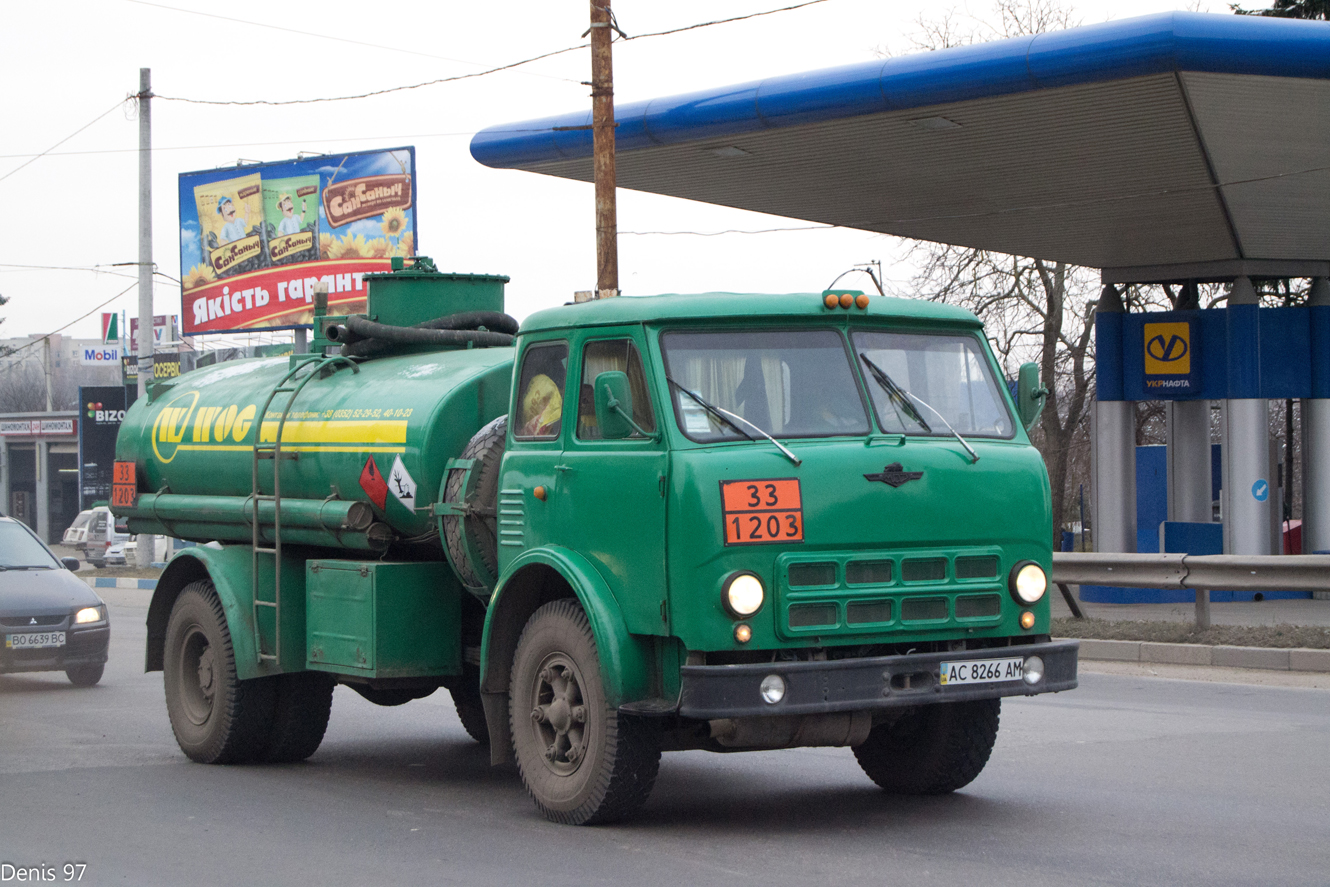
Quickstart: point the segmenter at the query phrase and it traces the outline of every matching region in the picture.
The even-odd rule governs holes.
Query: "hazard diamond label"
[[[393,464],[390,477],[391,483],[390,489],[396,498],[410,511],[414,511],[417,486],[415,481],[407,470],[399,454]]]
[[[388,484],[379,470],[374,460],[373,456],[369,456],[363,468],[359,478],[360,485],[375,506],[382,511],[385,507],[387,495],[389,491]]]

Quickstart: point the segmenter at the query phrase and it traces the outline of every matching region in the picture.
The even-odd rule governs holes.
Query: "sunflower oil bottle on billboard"
[[[179,178],[183,334],[283,329],[313,323],[313,292],[320,283],[327,285],[329,308],[342,315],[364,312],[366,300],[365,274],[388,271],[393,257],[414,257],[417,245],[413,146],[184,173]]]

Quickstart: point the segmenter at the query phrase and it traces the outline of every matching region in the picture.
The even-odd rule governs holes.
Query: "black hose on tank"
[[[374,357],[391,353],[403,345],[453,346],[471,344],[482,346],[505,346],[511,344],[518,325],[513,318],[498,312],[465,312],[439,318],[411,327],[393,326],[374,322],[360,316],[349,316],[344,327],[329,327],[329,339],[343,343],[342,354],[349,357]],[[488,328],[484,330],[475,329],[482,326]]]
[[[415,328],[440,330],[453,329],[477,329],[484,326],[489,331],[513,335],[517,333],[519,325],[515,319],[505,313],[488,311],[474,311],[448,315],[415,325]]]

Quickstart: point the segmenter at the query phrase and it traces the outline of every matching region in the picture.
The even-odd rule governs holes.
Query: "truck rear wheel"
[[[179,746],[190,759],[203,763],[243,763],[261,758],[268,744],[275,703],[275,683],[267,678],[242,681],[237,678],[233,647],[222,606],[211,581],[201,580],[188,584],[176,599],[167,625],[163,670],[168,715]]]
[[[459,720],[466,731],[477,743],[489,744],[489,734],[479,684],[479,670],[476,666],[465,665],[461,676],[447,685],[454,702],[454,706]]]
[[[647,800],[659,768],[660,739],[645,722],[621,715],[607,704],[594,637],[585,613],[574,600],[562,599],[544,605],[528,620],[516,647],[510,685],[510,723],[515,756],[522,779],[535,804],[549,820],[569,824],[594,824],[617,821],[637,811]]]
[[[272,723],[267,746],[262,756],[263,761],[271,763],[291,763],[305,760],[317,750],[325,734],[329,719],[336,678],[329,674],[313,671],[282,674],[271,679],[275,684],[276,696]]]
[[[892,723],[875,726],[865,742],[852,748],[860,766],[873,781],[888,792],[913,795],[938,795],[956,791],[975,779],[986,765],[995,742],[999,724],[1000,698],[919,706]]]

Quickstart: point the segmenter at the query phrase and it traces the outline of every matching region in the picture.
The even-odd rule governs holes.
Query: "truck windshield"
[[[660,338],[668,375],[675,383],[710,404],[733,413],[779,439],[864,434],[870,429],[867,414],[843,339],[836,330],[667,332]],[[672,388],[671,396],[678,425],[688,438],[703,442],[755,437],[755,433],[720,419],[687,393]]]
[[[954,430],[967,437],[1012,438],[1015,427],[979,343],[972,336],[960,335],[857,331],[851,335],[856,354],[864,356],[865,375],[881,429],[886,433],[945,436],[953,434],[942,422],[932,421],[931,411],[917,405],[920,400],[944,417]],[[875,383],[867,363],[881,369],[893,385]],[[905,402],[911,402],[917,409],[905,409]],[[902,393],[893,394],[893,387]]]

